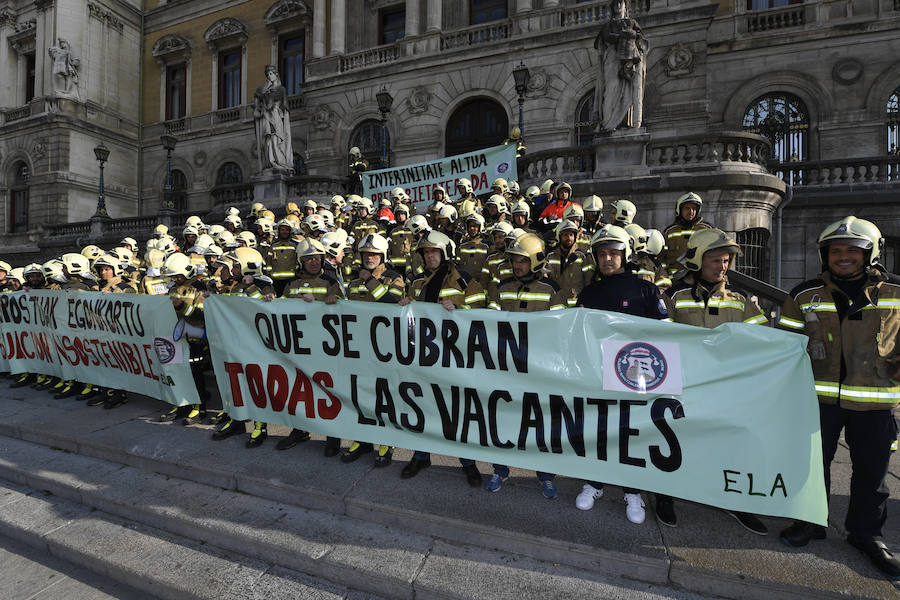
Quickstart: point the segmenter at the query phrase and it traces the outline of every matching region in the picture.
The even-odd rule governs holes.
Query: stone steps
[[[784,520],[764,518],[773,535],[762,539],[743,531],[722,511],[678,501],[679,528],[659,528],[649,507],[646,524],[638,526],[625,522],[620,490],[611,487],[591,512],[577,511],[572,504],[581,482],[559,477],[560,498],[550,503],[541,497],[534,473],[516,469],[498,494],[468,487],[455,459],[433,455],[434,465],[411,480],[400,480],[399,471],[411,452],[398,449],[394,465],[386,469],[372,469],[371,454],[350,465],[322,456],[322,437],[280,453],[273,445],[288,429],[270,426],[271,439],[258,449],[243,448],[244,435],[217,443],[209,440],[210,428],[153,422],[165,405],[139,397],[110,412],[70,400],[55,400],[37,392],[0,389],[0,472],[0,476],[53,492],[66,499],[213,546],[369,593],[391,597],[533,597],[508,582],[521,580],[555,598],[560,590],[606,585],[605,589],[653,590],[657,597],[691,597],[691,593],[737,598],[895,598],[897,590],[841,539],[840,527],[829,529],[829,539],[800,550],[787,549],[776,540]],[[390,562],[395,571],[383,570],[379,554],[358,540],[356,523],[398,552]],[[847,455],[842,449],[832,471],[835,487],[848,485]],[[831,504],[841,521],[847,497],[834,495]],[[319,525],[310,532],[295,527],[306,519]],[[46,463],[31,463],[40,449]],[[342,552],[353,557],[351,564],[341,564]],[[100,460],[93,467],[76,459]],[[888,482],[898,494],[896,475]],[[297,556],[281,558],[296,546]],[[281,533],[282,522],[296,528]],[[9,456],[30,467],[21,469]]]

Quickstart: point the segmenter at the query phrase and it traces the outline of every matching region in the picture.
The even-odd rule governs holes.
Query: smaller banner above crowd
[[[509,181],[518,181],[516,166],[516,144],[505,144],[499,146],[425,162],[384,169],[362,172],[363,195],[370,198],[376,203],[383,198],[389,198],[392,190],[400,186],[409,194],[417,212],[423,212],[431,202],[432,190],[439,185],[445,189],[451,202],[457,200],[456,183],[461,177],[471,180],[475,195],[481,195],[489,192],[492,182],[497,178],[503,178]]]
[[[528,314],[478,309],[448,311],[436,304],[415,302],[405,307],[348,301],[330,305],[290,300],[261,301],[248,298],[213,296],[204,303],[213,363],[225,408],[232,417],[285,425],[326,435],[444,454],[622,485],[744,512],[794,518],[825,525],[827,516],[817,402],[805,338],[765,327],[731,323],[712,330],[584,308]]]
[[[169,297],[131,294],[104,294],[96,292],[63,293],[58,291],[32,291],[0,294],[0,371],[37,373],[146,395],[178,406],[199,403],[198,395],[191,375],[187,342],[172,339],[177,319]]]

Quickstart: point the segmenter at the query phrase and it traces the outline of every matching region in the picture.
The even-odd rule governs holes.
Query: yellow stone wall
[[[243,98],[245,104],[251,102],[254,90],[264,82],[264,67],[271,62],[271,35],[262,22],[263,16],[274,0],[250,0],[250,1],[152,32],[145,36],[143,107],[142,119],[146,125],[159,122],[160,106],[164,99],[160,97],[160,69],[150,51],[154,43],[164,35],[179,34],[187,37],[192,41],[190,95],[191,101],[188,111],[189,115],[203,114],[212,110],[212,67],[213,53],[206,44],[203,35],[207,28],[219,19],[230,17],[240,20],[247,28],[248,39],[247,43],[246,86]]]

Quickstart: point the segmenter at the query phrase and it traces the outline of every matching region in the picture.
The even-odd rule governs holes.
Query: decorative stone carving
[[[28,21],[14,25],[15,33],[8,36],[8,40],[12,48],[17,52],[21,54],[35,52],[36,46],[36,28],[35,30],[36,21],[32,19]]]
[[[311,19],[311,12],[305,3],[300,0],[277,0],[266,12],[263,17],[263,23],[270,28],[281,22],[289,20],[299,19],[305,23]]]
[[[677,43],[670,48],[666,56],[665,62],[666,66],[666,72],[669,77],[676,77],[690,74],[694,69],[694,56],[690,47],[682,43]]]
[[[80,59],[76,58],[71,50],[69,43],[64,38],[58,38],[58,44],[48,49],[49,56],[53,60],[52,71],[54,91],[56,97],[70,98],[80,101],[80,96],[78,86]]]
[[[212,24],[204,33],[204,39],[211,51],[217,51],[219,47],[234,41],[234,45],[243,45],[248,39],[247,27],[239,20],[232,18],[223,18]]]
[[[432,96],[425,86],[418,86],[413,89],[406,101],[407,106],[411,114],[418,115],[427,112]]]
[[[32,147],[31,154],[37,159],[42,159],[46,156],[47,150],[47,138],[38,138]]]
[[[287,105],[287,93],[281,82],[277,69],[274,65],[267,65],[265,69],[266,82],[257,89],[254,95],[254,110],[253,114],[255,122],[256,142],[259,148],[259,171],[281,172],[288,174],[293,174],[293,154],[289,112]]]
[[[124,22],[113,13],[102,5],[94,2],[88,2],[88,7],[90,16],[104,22],[107,26],[120,32],[121,33],[124,29]]]
[[[315,129],[320,131],[325,130],[334,130],[335,128],[337,116],[330,108],[327,104],[321,104],[312,111],[312,122]]]
[[[594,42],[594,46],[599,52],[599,70],[595,90],[595,109],[598,125],[598,132],[611,132],[621,128],[640,128],[642,121],[644,83],[646,72],[646,57],[649,46],[640,27],[634,19],[627,17],[626,0],[614,0],[611,4],[612,18],[603,24]]]
[[[863,76],[864,66],[862,62],[854,58],[845,58],[837,61],[834,66],[832,72],[833,79],[838,83],[844,85],[851,85],[859,80]]]
[[[527,89],[529,97],[540,97],[546,94],[549,89],[552,77],[543,67],[539,67],[530,70],[529,79],[527,83]]]
[[[175,63],[189,60],[191,55],[192,45],[191,41],[182,35],[170,34],[162,37],[154,43],[151,49],[151,54],[159,65],[162,66],[168,63]]]
[[[207,157],[206,153],[202,150],[198,150],[195,154],[194,152],[193,161],[196,166],[201,167],[206,163]]]
[[[0,28],[5,27],[9,27],[16,28],[16,15],[10,8],[4,8],[0,10]]]

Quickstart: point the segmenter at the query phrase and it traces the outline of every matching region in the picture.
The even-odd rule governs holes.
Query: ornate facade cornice
[[[241,21],[230,17],[221,19],[213,23],[205,32],[203,37],[211,51],[216,51],[222,47],[234,45],[242,45],[247,42],[248,37],[247,28]]]
[[[104,22],[107,26],[120,32],[123,32],[124,28],[124,22],[116,15],[104,6],[98,3],[88,1],[88,7],[90,16]]]

